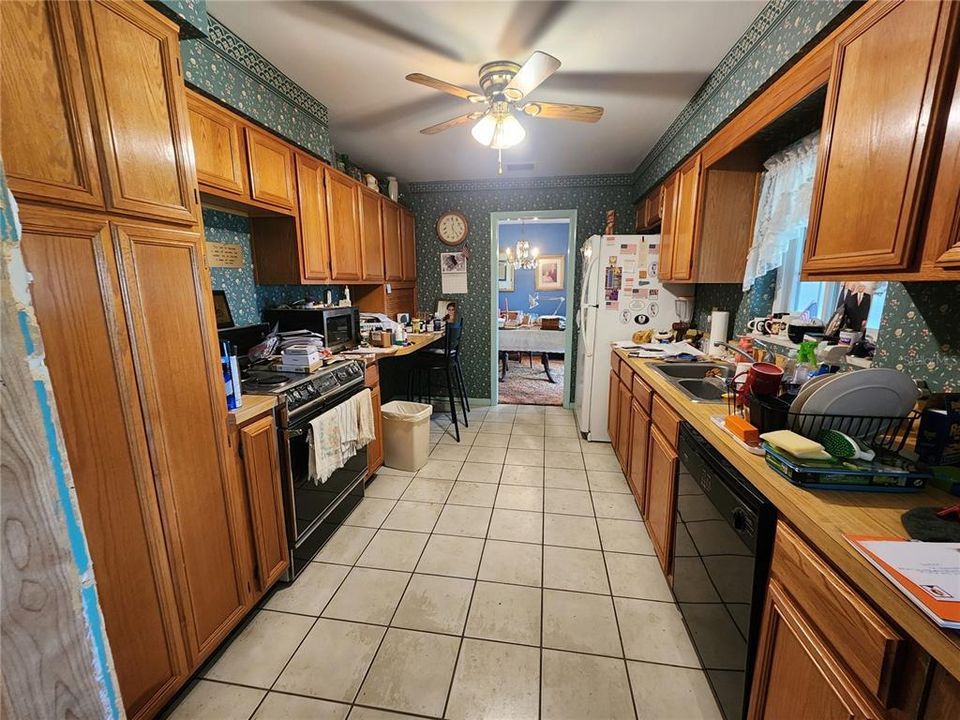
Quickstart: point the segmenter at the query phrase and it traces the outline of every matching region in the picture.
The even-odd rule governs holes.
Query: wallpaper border
[[[601,174],[593,175],[546,176],[523,178],[499,178],[453,181],[433,181],[408,183],[406,188],[408,193],[491,191],[521,189],[536,189],[621,186],[633,184],[633,176],[629,174]]]

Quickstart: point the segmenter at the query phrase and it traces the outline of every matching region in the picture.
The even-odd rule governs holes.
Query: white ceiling
[[[405,81],[407,73],[419,72],[475,89],[479,65],[494,59],[524,60],[535,48],[557,56],[564,64],[529,98],[603,106],[606,113],[597,125],[522,117],[528,138],[504,154],[504,163],[535,162],[534,170],[509,173],[512,177],[631,172],[766,3],[762,0],[642,2],[381,2],[288,2],[208,0],[209,11],[328,107],[330,128],[335,147],[361,166],[393,174],[405,181],[452,180],[497,177],[496,153],[473,141],[467,124],[430,137],[419,134],[419,129],[475,109],[466,101]]]

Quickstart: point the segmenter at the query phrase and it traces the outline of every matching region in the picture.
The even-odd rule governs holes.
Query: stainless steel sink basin
[[[697,363],[659,363],[652,366],[693,401],[707,403],[721,403],[726,401],[723,397],[724,391],[716,382],[706,378],[708,373],[714,374],[716,370],[720,370],[719,380],[727,380],[733,375],[734,366],[724,363],[701,362]]]

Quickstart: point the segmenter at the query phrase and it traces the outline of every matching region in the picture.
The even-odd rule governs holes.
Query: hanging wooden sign
[[[241,245],[234,244],[210,242],[206,242],[208,266],[213,267],[242,268],[245,264]]]

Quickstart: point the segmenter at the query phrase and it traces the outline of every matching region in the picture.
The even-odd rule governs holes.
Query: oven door
[[[292,547],[303,543],[343,500],[347,494],[355,494],[361,499],[363,494],[363,479],[366,473],[368,457],[367,448],[362,448],[322,484],[309,478],[309,454],[311,450],[308,440],[310,432],[309,420],[316,415],[311,416],[280,431],[286,448],[286,472],[288,504],[288,533]]]

